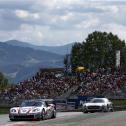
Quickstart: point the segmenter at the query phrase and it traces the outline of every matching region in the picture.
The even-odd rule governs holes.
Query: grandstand
[[[68,98],[74,96],[106,96],[110,98],[125,98],[126,96],[126,73],[121,71],[118,69],[105,69],[101,68],[103,69],[98,69],[94,72],[92,72],[86,71],[82,73],[80,78],[78,80],[78,76],[74,75],[75,76],[65,76],[64,73],[63,69],[40,69],[40,71],[36,73],[36,75],[29,79],[25,80],[21,82],[16,85],[11,85],[11,87],[7,89],[0,92],[0,96],[1,103],[5,104],[17,104],[23,100],[26,99],[31,99],[50,98]],[[56,76],[57,74],[61,74],[63,76]]]

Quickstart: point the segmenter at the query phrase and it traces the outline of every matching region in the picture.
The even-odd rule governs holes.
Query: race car
[[[83,103],[82,107],[82,111],[85,113],[91,112],[95,112],[99,111],[106,112],[113,111],[113,106],[111,101],[110,101],[106,98],[94,98],[92,99],[91,100],[91,101],[84,103]]]
[[[56,112],[55,105],[51,104],[48,104],[45,99],[39,99],[37,100],[26,100],[22,102],[21,106],[17,107],[14,107],[10,109],[9,117],[11,121],[18,120],[26,120],[24,119],[33,120],[38,120],[52,118],[56,118]]]

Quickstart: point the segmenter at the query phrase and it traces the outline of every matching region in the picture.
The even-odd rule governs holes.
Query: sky
[[[114,34],[118,35],[119,39],[126,40],[126,0],[0,0],[0,41],[13,40],[11,39],[27,42],[31,44],[38,45],[46,45],[50,46],[63,45],[74,42],[80,42],[84,41],[87,36],[91,33],[95,31],[107,32],[111,32]]]

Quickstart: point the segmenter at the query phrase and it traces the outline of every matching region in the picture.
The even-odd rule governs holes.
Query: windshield
[[[26,101],[22,103],[21,106],[22,107],[35,106],[39,107],[40,106],[42,105],[42,102],[38,101]]]
[[[91,103],[104,103],[104,100],[102,99],[93,99],[92,98]]]

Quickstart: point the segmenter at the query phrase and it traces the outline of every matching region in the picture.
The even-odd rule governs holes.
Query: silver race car
[[[106,112],[113,111],[113,106],[111,101],[110,101],[106,98],[94,98],[89,102],[83,103],[82,107],[82,111],[85,113],[90,112],[95,112],[99,111]]]
[[[28,119],[34,120],[38,120],[52,118],[56,118],[56,112],[55,105],[53,104],[49,104],[47,103],[48,99],[41,99],[37,100],[26,100],[23,102],[22,103],[20,107],[14,107],[10,109],[9,117],[11,121],[16,120],[23,120],[27,119],[30,120]]]

